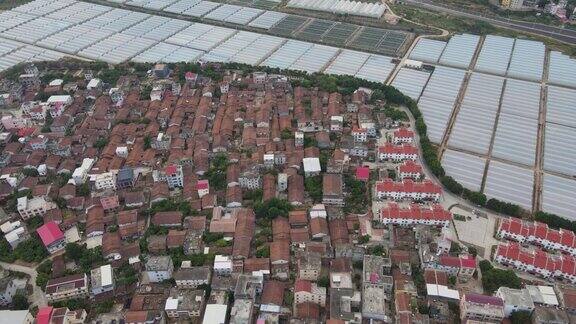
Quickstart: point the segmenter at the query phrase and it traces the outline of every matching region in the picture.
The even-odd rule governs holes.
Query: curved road
[[[567,29],[535,23],[525,22],[515,20],[491,18],[466,12],[460,11],[435,4],[430,0],[403,0],[405,3],[416,6],[435,11],[447,13],[463,17],[488,22],[499,27],[521,31],[542,36],[551,38],[569,44],[576,45],[576,30]]]

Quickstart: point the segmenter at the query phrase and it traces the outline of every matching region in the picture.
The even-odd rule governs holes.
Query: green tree
[[[521,324],[530,323],[531,315],[531,313],[527,311],[516,311],[511,314],[510,319],[511,323],[514,324]]]
[[[320,202],[322,199],[323,194],[322,190],[322,176],[318,175],[319,176],[306,177],[305,180],[305,190],[308,194],[313,200],[315,202]]]
[[[17,310],[27,310],[29,307],[28,297],[21,292],[19,292],[15,294],[12,300],[12,309]]]
[[[505,270],[494,268],[490,270],[482,273],[482,282],[485,293],[491,294],[495,292],[498,288],[503,286],[516,289],[521,289],[521,281],[519,277],[511,270]]]
[[[325,288],[329,287],[330,281],[328,276],[326,275],[322,275],[318,280],[318,285],[321,287],[325,287]]]

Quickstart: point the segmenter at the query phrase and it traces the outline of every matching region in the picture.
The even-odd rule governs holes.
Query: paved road
[[[496,26],[520,31],[552,38],[565,43],[576,45],[576,30],[567,29],[540,24],[507,19],[503,18],[492,18],[456,10],[435,4],[430,0],[403,0],[405,3],[416,6],[435,11],[443,12],[459,16],[488,22]]]
[[[33,292],[31,296],[29,296],[29,300],[32,305],[36,305],[40,307],[47,305],[47,301],[44,293],[41,288],[36,285],[37,272],[35,268],[28,267],[20,265],[13,264],[2,262],[0,262],[0,266],[7,270],[25,273],[30,276],[30,283],[33,288]]]

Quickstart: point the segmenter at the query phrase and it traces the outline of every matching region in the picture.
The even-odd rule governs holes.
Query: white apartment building
[[[44,197],[37,197],[29,198],[25,196],[17,199],[17,210],[24,221],[32,217],[38,216],[42,216],[49,210],[55,207],[51,202],[46,201]]]
[[[391,161],[398,162],[407,160],[411,160],[415,161],[418,157],[418,151],[416,147],[409,145],[396,145],[388,143],[386,145],[378,147],[378,157],[380,161]]]
[[[216,255],[214,260],[214,264],[213,268],[216,275],[222,276],[226,276],[231,274],[233,270],[233,264],[232,260],[230,256],[218,255]]]
[[[414,200],[431,200],[437,202],[440,200],[442,190],[440,186],[433,183],[432,181],[426,180],[422,182],[415,182],[409,179],[404,180],[401,182],[395,182],[391,179],[384,179],[386,180],[376,182],[375,189],[376,197],[379,199],[384,199],[401,200],[405,199]]]
[[[404,128],[400,128],[393,133],[393,143],[396,144],[401,144],[405,143],[409,144],[413,143],[414,138],[414,134],[411,130]]]
[[[105,173],[97,174],[93,176],[94,184],[96,190],[116,190],[116,174],[111,172],[107,172]]]
[[[318,286],[317,284],[310,281],[298,279],[295,283],[294,290],[294,300],[296,304],[299,304],[308,302],[320,305],[320,306],[324,307],[326,302],[326,288]]]
[[[97,295],[106,292],[114,290],[114,286],[113,271],[111,265],[105,265],[91,270],[91,290],[93,295]]]
[[[170,256],[150,256],[145,266],[145,271],[149,278],[150,282],[161,282],[172,278],[174,267]]]
[[[69,182],[77,186],[84,184],[87,181],[88,177],[88,173],[92,168],[96,160],[88,158],[84,158],[82,163],[79,167],[75,169]]]
[[[367,129],[363,128],[354,127],[352,131],[352,135],[354,139],[355,142],[360,142],[362,143],[367,141],[368,139],[368,133]]]

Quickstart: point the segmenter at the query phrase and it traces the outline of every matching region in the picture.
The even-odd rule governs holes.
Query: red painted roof
[[[208,180],[199,180],[196,186],[197,190],[201,190],[208,189],[209,185],[209,184]]]
[[[357,180],[368,180],[369,178],[370,172],[369,167],[362,167],[360,166],[356,168],[356,176]]]
[[[558,271],[570,275],[576,275],[576,262],[573,256],[567,255],[555,255],[549,254],[539,249],[531,250],[521,248],[518,243],[511,242],[506,244],[500,244],[497,249],[496,254],[511,260],[518,261],[528,265],[532,265],[536,268],[545,269],[551,272]]]
[[[396,145],[389,143],[388,143],[383,146],[379,146],[378,151],[379,153],[388,154],[417,154],[418,152],[417,148],[411,145]]]
[[[394,137],[406,138],[415,136],[414,135],[414,133],[410,130],[406,128],[400,128],[400,129],[395,131],[394,133]]]
[[[418,164],[413,161],[409,160],[402,164],[399,168],[400,173],[422,173],[422,167]]]
[[[55,242],[64,238],[64,234],[63,233],[58,226],[54,221],[50,221],[37,229],[37,232],[45,246],[47,246]]]
[[[555,243],[559,243],[567,247],[576,247],[576,235],[571,231],[562,229],[559,231],[549,228],[547,224],[536,222],[525,222],[519,219],[513,218],[503,219],[500,224],[499,231],[504,231],[527,238],[532,236],[538,239],[545,240]]]
[[[312,290],[312,284],[310,281],[298,279],[295,283],[294,290],[296,292],[302,292],[300,291],[311,292]]]
[[[46,306],[41,308],[40,308],[37,314],[36,320],[37,324],[49,324],[51,319],[52,313],[52,312],[54,308],[50,306]]]
[[[391,179],[386,179],[376,183],[376,188],[377,192],[401,192],[410,193],[414,192],[429,193],[441,193],[442,190],[441,187],[435,184],[431,181],[427,180],[420,182],[414,182],[413,180],[407,179],[401,182],[395,182]]]
[[[409,208],[405,209],[401,208],[395,203],[389,203],[387,207],[381,209],[380,213],[381,219],[387,218],[394,219],[402,219],[425,220],[449,220],[452,218],[452,214],[448,211],[444,209],[441,205],[435,204],[430,208],[424,208],[416,204],[412,204]]]
[[[164,171],[166,172],[164,173],[171,175],[176,173],[177,171],[177,166],[175,165],[169,165],[171,166],[167,166]]]

